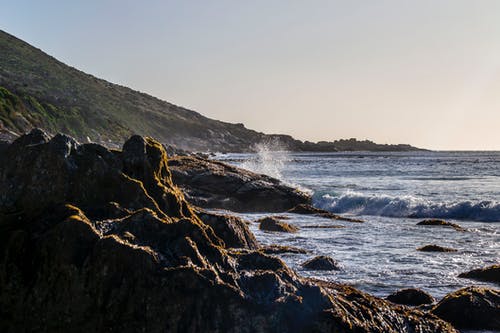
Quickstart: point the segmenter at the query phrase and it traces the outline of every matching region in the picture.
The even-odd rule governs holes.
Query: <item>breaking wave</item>
[[[500,202],[490,201],[473,202],[469,201],[437,203],[422,199],[409,196],[394,197],[386,195],[366,195],[355,192],[349,192],[338,196],[334,196],[329,194],[319,195],[315,195],[313,198],[315,206],[335,213],[344,213],[359,215],[372,215],[392,217],[435,218],[465,220],[491,222],[500,222]]]

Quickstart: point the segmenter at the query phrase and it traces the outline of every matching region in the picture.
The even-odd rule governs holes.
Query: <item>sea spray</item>
[[[256,144],[252,147],[255,153],[249,158],[242,162],[239,166],[244,169],[252,171],[256,173],[267,175],[280,180],[284,183],[288,185],[296,188],[303,192],[312,194],[311,190],[303,186],[301,186],[292,182],[283,174],[283,170],[285,170],[288,163],[292,161],[290,153],[284,145],[277,139],[269,140]]]
[[[252,157],[242,163],[240,167],[254,172],[267,175],[284,181],[282,170],[283,172],[285,165],[290,159],[288,151],[281,145],[279,141],[273,140],[271,141],[262,142],[254,145],[253,149],[256,153]]]

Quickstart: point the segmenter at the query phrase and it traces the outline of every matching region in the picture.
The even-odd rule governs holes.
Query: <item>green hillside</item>
[[[40,50],[9,34],[0,30],[0,132],[10,131],[20,134],[34,127],[41,127],[50,132],[65,132],[84,142],[89,140],[106,144],[119,144],[132,134],[148,135],[156,138],[163,142],[183,149],[205,151],[248,151],[254,144],[268,140],[279,141],[281,145],[293,150],[333,151],[339,150],[336,142],[319,144],[298,141],[287,135],[266,135],[246,128],[241,124],[232,124],[210,119],[190,110],[183,108],[129,88],[107,82],[68,66]],[[359,146],[372,150],[405,150],[413,148],[405,145],[377,145],[371,142]],[[342,145],[340,150],[356,150],[356,145],[347,148]]]

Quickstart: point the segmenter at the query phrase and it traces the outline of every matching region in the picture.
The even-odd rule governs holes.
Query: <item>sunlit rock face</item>
[[[456,332],[451,326],[432,315],[400,307],[345,286],[310,281],[299,277],[279,259],[254,250],[258,245],[244,223],[226,216],[198,215],[172,181],[164,148],[153,139],[135,136],[125,143],[122,151],[114,151],[95,144],[79,144],[70,137],[60,135],[50,138],[41,131],[36,130],[21,137],[3,150],[0,163],[0,331],[83,332],[270,332]]]

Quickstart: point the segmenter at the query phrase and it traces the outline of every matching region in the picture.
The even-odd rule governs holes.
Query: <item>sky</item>
[[[265,132],[290,134],[299,139],[312,141],[348,138],[368,139],[380,143],[408,143],[419,147],[441,150],[500,150],[500,0],[385,0],[306,1],[282,0],[117,1],[107,0],[65,1],[0,1],[0,29],[26,41],[67,64],[106,80],[133,88],[199,112],[206,116],[229,122],[244,123],[246,127]]]

